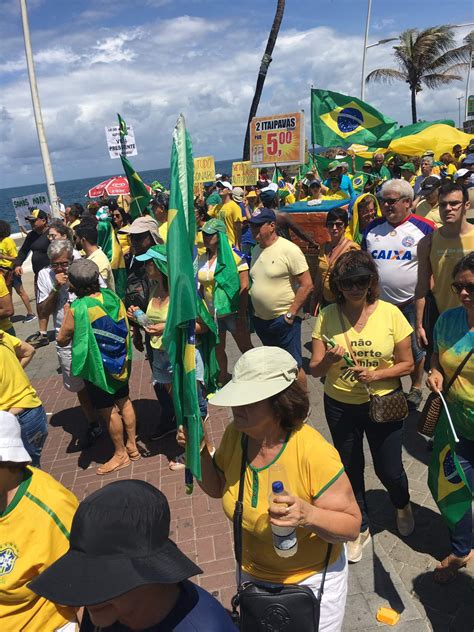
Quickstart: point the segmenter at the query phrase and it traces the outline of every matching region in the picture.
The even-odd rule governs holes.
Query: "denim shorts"
[[[168,353],[162,349],[155,349],[150,346],[146,348],[148,353],[152,358],[150,363],[152,371],[153,382],[163,384],[171,384],[173,380],[173,368],[170,361]],[[196,380],[200,382],[204,382],[204,365],[202,355],[199,347],[196,347]]]
[[[40,467],[40,458],[43,447],[47,437],[48,432],[47,415],[42,405],[38,407],[26,409],[17,416],[21,429],[21,438],[26,449],[32,460],[32,465],[36,467]]]
[[[416,319],[415,308],[415,302],[413,301],[409,303],[399,307],[400,310],[414,330],[415,330],[415,323]],[[411,335],[411,346],[414,359],[415,363],[419,361],[424,357],[426,353],[423,349],[418,346],[416,339],[415,331]]]
[[[286,322],[284,314],[274,319],[266,320],[253,316],[255,330],[263,345],[280,347],[288,352],[297,362],[298,368],[302,367],[301,325],[301,317],[296,317],[292,326]]]
[[[227,332],[227,331],[232,334],[235,334],[237,327],[237,315],[234,313],[217,319],[218,329],[218,334],[223,334]]]

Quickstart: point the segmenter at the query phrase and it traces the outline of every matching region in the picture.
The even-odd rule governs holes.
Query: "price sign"
[[[250,140],[250,151],[252,166],[259,167],[270,164],[287,165],[304,163],[305,138],[304,117],[304,111],[265,117],[253,118],[251,123]]]
[[[251,186],[255,185],[258,179],[258,169],[254,168],[249,160],[242,162],[234,162],[232,165],[232,182],[233,186]]]

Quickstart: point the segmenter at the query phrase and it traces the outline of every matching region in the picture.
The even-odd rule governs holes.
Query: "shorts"
[[[56,346],[56,348],[62,375],[64,388],[72,393],[78,393],[86,387],[83,379],[72,375],[71,372],[72,355],[71,346],[63,347]]]
[[[237,327],[237,315],[234,313],[217,319],[218,329],[218,335],[224,334],[228,331],[233,335],[235,334]]]
[[[293,324],[289,325],[285,320],[283,315],[273,319],[265,320],[253,316],[255,331],[263,344],[266,346],[274,346],[279,347],[287,351],[297,362],[298,368],[302,367],[301,327],[301,317],[296,317]]]
[[[415,307],[415,302],[413,301],[409,303],[402,306],[398,306],[400,310],[414,330],[416,322]],[[413,331],[411,335],[411,346],[414,359],[415,363],[419,362],[426,354],[425,350],[419,347],[417,343],[415,332]]]
[[[40,467],[40,459],[43,447],[47,437],[48,431],[48,426],[46,413],[42,405],[34,408],[25,408],[17,417],[21,430],[21,438],[25,448],[31,458],[31,465],[35,467]]]
[[[13,274],[12,277],[12,285],[15,290],[19,290],[22,286],[22,279],[20,275]]]
[[[129,397],[129,387],[128,382],[113,394],[108,393],[86,380],[84,380],[85,388],[88,394],[93,407],[97,409],[97,410],[114,407],[117,401]]]
[[[152,348],[151,345],[147,344],[147,352],[149,359],[152,372],[153,383],[167,384],[171,384],[173,380],[173,369],[168,354],[165,350]],[[204,364],[201,352],[200,347],[196,347],[196,380],[200,382],[204,382]]]

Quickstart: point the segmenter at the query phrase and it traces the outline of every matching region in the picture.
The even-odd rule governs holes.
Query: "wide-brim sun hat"
[[[5,411],[0,411],[0,462],[23,463],[31,463],[31,458],[24,446],[21,436],[21,428],[16,416],[9,412]]]
[[[170,513],[168,503],[163,493],[148,483],[137,480],[125,480],[114,482],[88,496],[79,506],[72,522],[69,550],[28,585],[33,592],[57,604],[76,607],[100,604],[124,594],[140,586],[156,583],[175,584],[202,572],[169,538]]]
[[[254,348],[243,354],[235,364],[231,380],[209,400],[210,404],[217,406],[233,407],[251,404],[267,399],[281,392],[290,386],[298,378],[298,369],[296,360],[286,351],[278,347],[263,346]]]

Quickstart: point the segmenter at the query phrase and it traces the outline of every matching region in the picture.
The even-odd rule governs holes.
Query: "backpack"
[[[135,305],[143,311],[146,312],[149,301],[149,297],[151,289],[151,285],[146,273],[144,264],[135,260],[132,264],[128,274],[125,296],[123,300],[126,309],[133,305]]]

